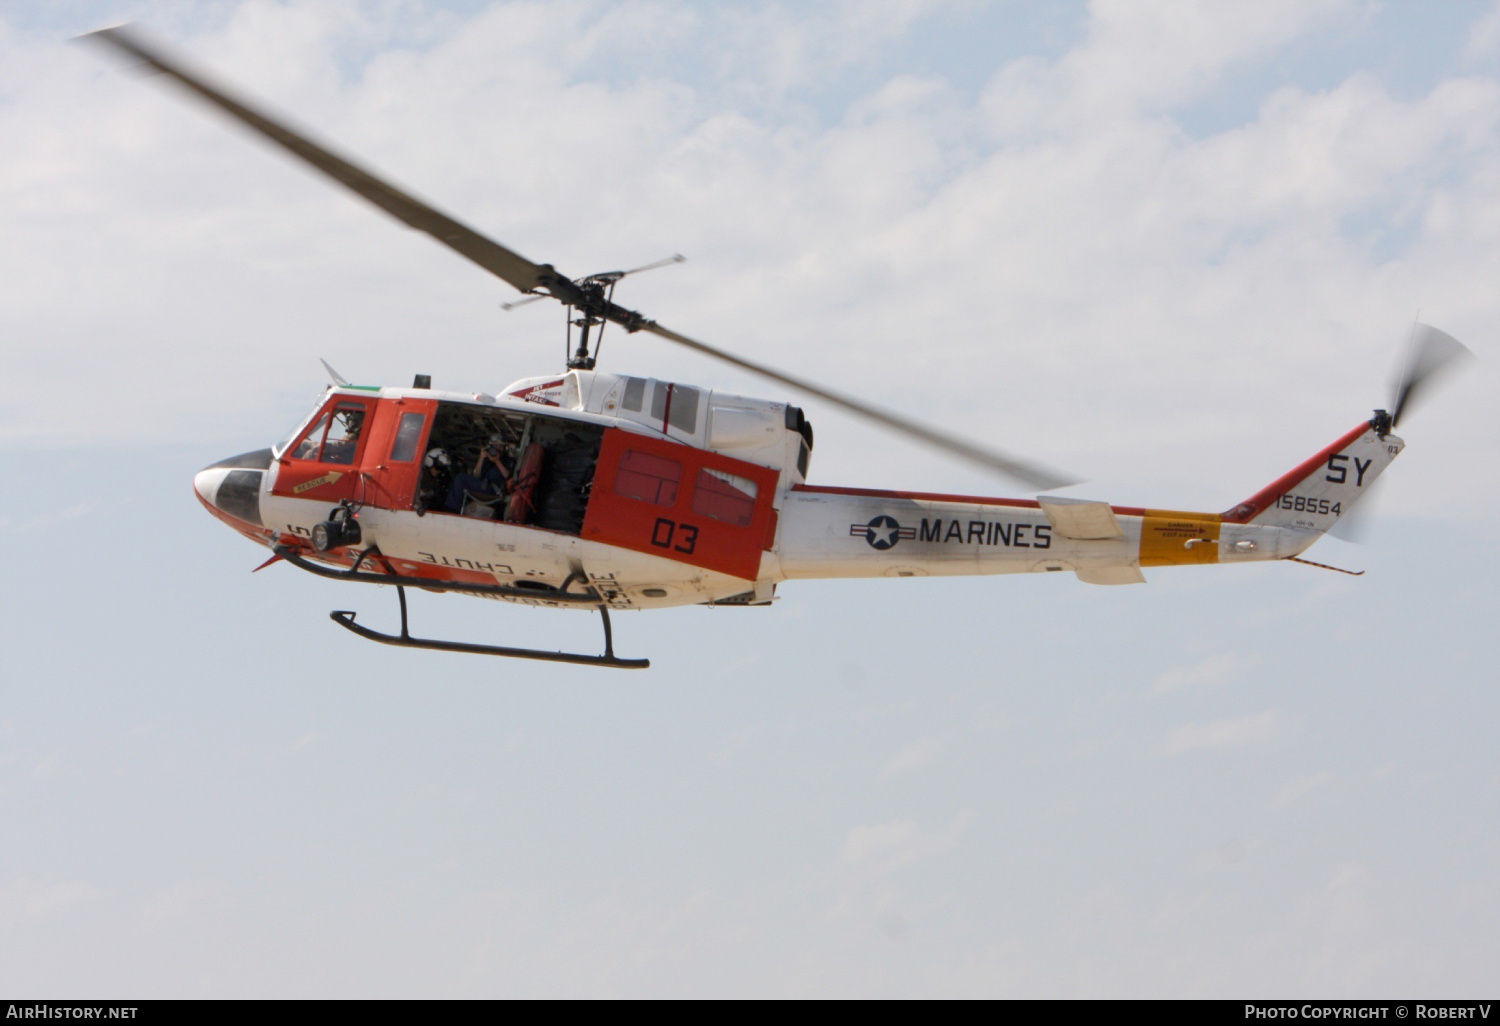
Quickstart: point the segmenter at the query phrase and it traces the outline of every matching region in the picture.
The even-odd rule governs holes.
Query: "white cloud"
[[[1253,665],[1255,660],[1233,653],[1222,653],[1209,656],[1192,664],[1170,668],[1157,676],[1153,682],[1151,689],[1154,694],[1164,694],[1195,687],[1223,684],[1232,679]]]
[[[1341,0],[1308,3],[1291,0],[1198,3],[1175,0],[1095,0],[1090,5],[1090,25],[1086,40],[1055,63],[1035,60],[1017,63],[996,78],[988,98],[995,125],[1005,131],[1028,130],[1051,134],[1061,125],[1083,129],[1180,104],[1235,66],[1290,40],[1314,26],[1350,11],[1354,4]]]
[[[856,864],[866,862],[878,855],[906,846],[919,832],[919,825],[910,819],[869,825],[861,825],[851,828],[843,846],[840,857],[845,863]]]
[[[1292,781],[1280,790],[1273,799],[1270,807],[1274,810],[1284,808],[1294,803],[1309,793],[1335,781],[1337,777],[1327,772],[1320,772]]]
[[[1257,715],[1243,718],[1219,720],[1205,724],[1187,724],[1173,730],[1162,743],[1162,751],[1169,755],[1198,750],[1207,750],[1265,743],[1271,738],[1275,721],[1274,713],[1268,711]]]
[[[851,871],[851,880],[857,884],[869,884],[903,867],[929,859],[955,849],[972,822],[973,814],[965,809],[959,812],[947,826],[937,830],[925,829],[915,820],[902,820],[856,826],[851,828],[840,851],[839,860]]]
[[[290,747],[291,752],[305,751],[320,743],[324,739],[324,735],[320,732],[314,731],[306,733],[297,739]]]
[[[926,766],[941,756],[947,745],[947,741],[937,736],[928,735],[911,742],[901,748],[880,773],[880,779],[889,779],[906,772]]]
[[[147,920],[171,920],[188,918],[206,912],[206,907],[221,897],[222,887],[215,882],[202,880],[180,880],[153,890],[142,902],[142,915]]]
[[[1491,54],[1500,48],[1500,3],[1494,3],[1489,12],[1477,20],[1471,29],[1466,49],[1466,56],[1472,59]]]
[[[14,879],[0,886],[0,911],[10,920],[23,918],[48,919],[67,914],[98,899],[101,893],[97,887],[84,881],[44,881],[29,879]]]
[[[1349,3],[1099,4],[1073,50],[999,65],[977,101],[938,77],[893,73],[848,101],[843,119],[820,125],[793,91],[901,45],[918,8],[837,5],[806,16],[777,5],[712,14],[670,5],[502,4],[470,17],[419,18],[422,6],[244,4],[218,26],[178,25],[175,37],[204,61],[504,243],[574,273],[686,251],[689,264],[640,279],[623,298],[678,329],[939,420],[946,426],[1075,470],[1105,499],[1221,509],[1288,468],[1381,400],[1393,344],[1416,309],[1482,351],[1500,314],[1500,85],[1487,76],[1454,77],[1409,101],[1358,74],[1320,93],[1289,87],[1267,94],[1251,121],[1195,140],[1171,119],[1209,83],[1313,28],[1357,16]],[[320,385],[319,355],[361,380],[404,381],[423,370],[443,384],[493,388],[557,361],[554,310],[496,311],[511,291],[181,102],[160,83],[119,74],[90,52],[11,32],[0,37],[0,128],[8,142],[0,180],[0,441],[216,437],[241,448],[280,433]],[[1391,513],[1439,492],[1455,515],[1478,512],[1500,499],[1497,432],[1480,408],[1493,360],[1413,425],[1419,441],[1443,460],[1404,459]],[[881,486],[995,487],[810,404],[821,438],[814,476]],[[607,345],[606,365],[763,394],[778,390],[636,337]],[[629,66],[619,40],[650,41],[651,61]],[[61,389],[76,400],[65,421],[48,415]],[[1450,460],[1475,468],[1462,482],[1441,471]],[[709,46],[733,28],[735,47]]]

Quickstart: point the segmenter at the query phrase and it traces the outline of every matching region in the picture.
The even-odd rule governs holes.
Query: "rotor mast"
[[[680,253],[670,257],[628,270],[598,273],[565,284],[561,295],[546,282],[547,292],[564,303],[566,308],[568,348],[567,368],[571,370],[592,370],[596,366],[605,324],[611,321],[620,324],[630,333],[650,327],[653,323],[638,313],[616,305],[612,300],[616,285],[623,277],[686,261]],[[577,349],[572,347],[572,328],[580,328]],[[590,353],[590,334],[595,327],[599,329]],[[520,304],[507,304],[507,308]],[[574,317],[575,309],[580,316]]]

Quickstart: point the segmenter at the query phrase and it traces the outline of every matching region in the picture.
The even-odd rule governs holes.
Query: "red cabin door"
[[[583,538],[671,559],[752,581],[757,579],[762,552],[767,548],[774,529],[773,501],[779,472],[683,444],[610,428],[604,434],[582,533]]]
[[[359,472],[368,442],[371,415],[376,405],[376,399],[337,394],[330,398],[309,428],[282,454],[273,494],[323,501],[337,502],[345,499],[364,501],[366,489]]]
[[[422,461],[437,405],[437,400],[405,399],[381,400],[378,406],[365,459],[369,504],[395,510],[412,509],[418,487]]]
[[[274,494],[332,502],[347,500],[384,508],[410,510],[417,489],[422,460],[437,401],[416,399],[382,400],[338,394],[331,398],[309,428],[282,455]]]

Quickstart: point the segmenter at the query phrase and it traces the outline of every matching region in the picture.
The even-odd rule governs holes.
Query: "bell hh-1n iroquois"
[[[113,27],[89,36],[160,72],[406,224],[427,234],[529,296],[558,299],[569,311],[569,356],[566,372],[518,380],[497,395],[437,390],[420,374],[410,388],[355,386],[338,376],[303,422],[278,445],[225,460],[196,474],[195,493],[212,514],[291,565],[331,579],[397,586],[401,634],[381,634],[335,610],[334,621],[366,638],[396,645],[632,668],[649,663],[614,656],[608,611],[694,604],[754,607],[771,603],[778,583],[794,579],[1068,572],[1093,585],[1141,583],[1143,567],[1295,559],[1343,518],[1404,446],[1392,432],[1408,402],[1433,374],[1468,351],[1441,331],[1419,324],[1389,412],[1381,410],[1275,481],[1223,513],[1169,511],[1042,495],[1033,500],[819,486],[806,483],[814,433],[798,406],[595,369],[604,326],[655,335],[756,374],[1044,492],[1070,483],[1063,476],[686,337],[612,301],[622,271],[571,279],[547,264],[535,264],[339,156],[218,86],[133,30]],[[414,638],[408,632],[405,587],[457,592],[548,607],[599,610],[603,620],[606,652],[597,656]]]

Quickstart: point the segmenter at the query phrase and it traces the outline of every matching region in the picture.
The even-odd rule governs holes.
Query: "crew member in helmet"
[[[446,450],[440,447],[433,447],[424,455],[419,483],[419,504],[422,509],[442,508],[439,503],[445,503],[448,487],[452,474],[451,460]]]
[[[455,476],[450,486],[445,506],[450,512],[461,513],[468,498],[478,499],[487,505],[494,505],[491,501],[504,496],[511,485],[512,471],[506,463],[506,448],[503,436],[494,433],[488,440],[478,456],[472,473],[462,473]]]

